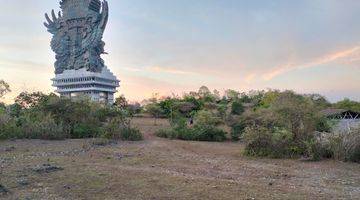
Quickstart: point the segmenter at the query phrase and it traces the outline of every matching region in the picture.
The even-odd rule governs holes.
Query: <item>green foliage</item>
[[[16,121],[10,116],[6,113],[0,113],[0,140],[9,139],[14,139],[18,138],[21,134],[21,128],[16,125]]]
[[[87,138],[96,137],[100,132],[100,128],[96,124],[86,123],[78,123],[74,125],[73,130],[71,136],[73,138]]]
[[[303,153],[304,149],[297,145],[294,140],[292,133],[284,129],[277,128],[272,130],[268,128],[264,127],[252,126],[254,127],[246,127],[244,134],[244,140],[246,145],[245,150],[245,154],[251,156],[261,156],[279,158],[288,157],[292,157],[297,156]]]
[[[149,113],[150,114],[155,118],[154,123],[156,126],[157,124],[157,123],[156,119],[160,117],[164,112],[164,111],[161,107],[161,106],[156,103],[152,103],[145,106],[145,112]]]
[[[246,126],[245,122],[241,120],[239,120],[239,121],[232,125],[231,128],[231,139],[234,141],[239,141],[242,136],[243,136]]]
[[[132,128],[130,127],[130,123],[129,123],[122,118],[114,118],[103,127],[103,132],[101,136],[104,138],[116,140],[135,141],[139,141],[143,139],[143,135],[142,134],[138,129]]]
[[[9,84],[4,81],[5,80],[0,80],[0,98],[1,98],[6,94],[9,92],[11,92],[11,90]]]
[[[315,120],[318,120],[314,123],[316,123],[316,131],[323,132],[330,132],[332,127],[332,126],[329,120],[324,117],[320,117]]]
[[[163,129],[156,132],[156,135],[159,137],[174,139],[188,140],[201,141],[224,141],[226,138],[226,132],[216,127],[221,123],[221,119],[211,112],[202,110],[198,112],[195,116],[195,125],[191,127],[188,126],[186,118],[180,116],[173,121],[171,129]]]
[[[231,105],[231,114],[236,115],[241,115],[245,110],[245,109],[242,102],[239,101],[241,100],[235,100],[237,101],[233,101]]]
[[[310,160],[314,161],[318,161],[324,158],[329,158],[333,157],[333,152],[332,152],[330,147],[329,144],[323,143],[322,143],[315,138],[309,140],[304,142],[306,147],[306,156],[308,156]]]
[[[198,112],[197,112],[195,116],[195,122],[197,125],[204,126],[217,126],[221,124],[222,124],[222,122],[221,118],[216,115],[216,114],[211,111],[206,110],[202,110]]]
[[[47,114],[39,113],[27,113],[21,117],[20,122],[21,133],[20,137],[26,138],[29,139],[40,139],[53,140],[64,139],[68,137],[67,132],[62,124],[57,124],[51,115]]]
[[[336,103],[334,106],[336,108],[348,110],[351,110],[356,112],[360,112],[360,102],[352,101],[351,100],[346,98],[346,99],[343,100]]]
[[[0,139],[17,138],[42,139],[86,138],[93,137],[97,137],[106,134],[104,126],[107,126],[108,122],[114,119],[122,119],[117,122],[122,129],[118,128],[119,135],[118,139],[131,140],[138,140],[142,139],[141,133],[137,130],[130,128],[129,112],[117,106],[112,106],[96,103],[91,101],[87,98],[79,98],[75,99],[61,98],[53,94],[47,95],[40,93],[21,93],[17,99],[17,103],[10,105],[7,109],[0,113],[0,121],[5,122],[0,124]]]
[[[348,132],[336,133],[322,133],[312,140],[306,141],[307,153],[306,155],[312,160],[320,160],[326,158],[331,158],[342,161],[359,162],[360,164],[360,129],[355,129]]]
[[[335,159],[345,161],[357,162],[360,163],[360,128],[358,128],[346,133],[340,133],[332,135],[329,140],[330,142],[330,147]]]

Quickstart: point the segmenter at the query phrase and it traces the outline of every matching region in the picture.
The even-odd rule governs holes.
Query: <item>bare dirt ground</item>
[[[248,158],[242,155],[243,144],[237,143],[223,143],[191,142],[161,139],[153,136],[154,131],[158,128],[168,126],[165,120],[159,121],[160,125],[153,126],[153,119],[135,119],[133,123],[145,133],[146,139],[140,142],[121,142],[104,146],[95,146],[92,139],[83,140],[50,141],[30,140],[21,140],[0,142],[0,199],[118,199],[147,199],[151,200],[174,199],[280,199],[360,199],[360,165],[353,163],[345,163],[334,161],[308,162],[297,160]]]

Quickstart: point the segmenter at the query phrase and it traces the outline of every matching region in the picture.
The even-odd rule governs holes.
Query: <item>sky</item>
[[[108,0],[110,9],[109,22],[104,35],[105,47],[107,54],[102,56],[107,66],[122,81],[117,95],[123,94],[130,100],[139,100],[150,97],[154,92],[161,95],[178,94],[196,90],[203,85],[221,91],[233,89],[245,92],[250,90],[269,89],[290,89],[300,93],[319,93],[326,96],[332,103],[347,97],[360,102],[360,0],[354,0],[239,0]],[[45,12],[59,11],[59,0],[0,0],[0,77],[10,84],[12,92],[5,97],[5,102],[11,102],[20,91],[40,91],[48,93],[53,91],[50,79],[54,77],[54,68],[55,56],[50,47],[51,36],[43,25]]]

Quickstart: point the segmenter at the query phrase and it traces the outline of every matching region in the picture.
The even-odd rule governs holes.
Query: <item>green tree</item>
[[[15,103],[19,105],[23,108],[28,108],[35,107],[41,103],[42,102],[48,100],[48,98],[49,96],[41,92],[36,92],[30,93],[26,92],[22,92],[16,97],[15,102]]]
[[[345,99],[336,103],[335,103],[334,107],[341,109],[351,110],[356,112],[360,112],[360,102],[353,101],[347,98],[345,98]]]
[[[231,107],[231,114],[237,115],[241,115],[245,110],[245,109],[242,102],[240,100],[236,100],[232,102]]]
[[[152,103],[145,106],[145,111],[154,117],[154,125],[157,125],[157,119],[162,115],[164,111],[161,107],[161,106],[155,103]]]
[[[12,91],[11,90],[9,84],[4,81],[5,80],[0,80],[0,98],[4,98],[2,97],[4,96],[8,93]]]

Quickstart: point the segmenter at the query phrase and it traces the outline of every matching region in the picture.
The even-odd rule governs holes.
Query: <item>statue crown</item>
[[[60,3],[64,18],[68,19],[85,17],[89,15],[95,15],[100,13],[101,5],[101,1],[99,0],[62,0]]]

